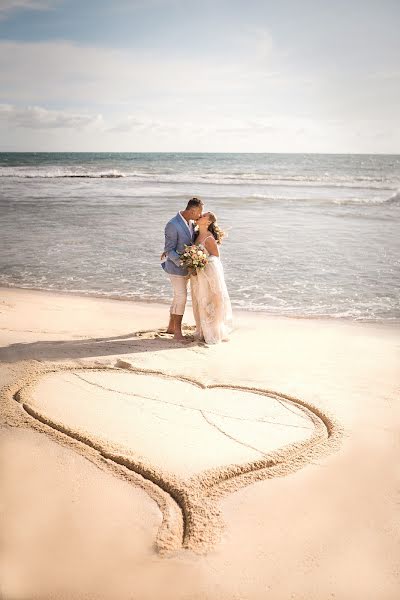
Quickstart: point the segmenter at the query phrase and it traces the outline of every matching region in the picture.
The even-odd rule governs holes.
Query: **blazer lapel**
[[[181,229],[185,234],[188,239],[192,242],[192,237],[189,229],[183,221],[183,220],[179,213],[178,213],[176,217],[176,219],[181,228]]]

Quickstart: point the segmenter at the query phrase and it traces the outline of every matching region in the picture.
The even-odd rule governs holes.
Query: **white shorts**
[[[176,315],[182,315],[184,314],[187,298],[187,291],[190,275],[184,276],[169,274],[169,275],[173,289],[173,300],[170,309],[170,313]]]

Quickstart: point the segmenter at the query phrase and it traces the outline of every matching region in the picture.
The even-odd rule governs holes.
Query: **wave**
[[[388,197],[384,198],[375,198],[353,199],[349,199],[342,201],[335,201],[335,203],[340,204],[340,203],[345,204],[363,204],[378,205],[395,204],[400,203],[400,189],[395,192],[395,193]]]
[[[400,203],[400,189],[399,189],[390,197],[385,201],[388,203]]]
[[[379,304],[373,301],[355,305],[349,301],[349,308],[330,302],[321,305],[295,304],[290,302],[272,303],[255,300],[250,297],[244,298],[235,298],[232,294],[231,299],[233,307],[240,311],[264,313],[274,316],[301,319],[333,319],[377,323],[387,323],[400,324],[400,315],[397,305]],[[82,287],[70,288],[65,286],[62,281],[55,280],[46,284],[33,278],[25,281],[15,281],[9,277],[0,275],[0,286],[5,288],[42,291],[70,296],[78,296],[113,299],[121,301],[132,301],[136,302],[169,304],[170,300],[168,293],[164,294],[157,288],[130,290],[120,288],[111,290],[99,287],[93,289]],[[278,298],[274,296],[268,296],[276,301]]]
[[[267,194],[256,193],[252,194],[225,194],[220,189],[218,193],[213,192],[207,194],[207,203],[216,203],[232,207],[238,203],[255,204],[282,204],[289,203],[293,205],[322,206],[335,205],[345,207],[350,207],[400,205],[400,191],[389,197],[371,198],[353,197],[341,198],[324,196],[313,197],[302,195],[278,194],[271,193]],[[126,194],[113,193],[111,198],[102,200],[104,204],[131,206],[132,200],[136,198],[136,207],[140,201],[145,207],[149,199],[165,199],[165,192],[161,187],[158,191],[153,188],[148,190],[133,188]],[[187,194],[175,191],[168,192],[168,200],[173,201],[181,201],[187,199]],[[54,198],[53,202],[60,204],[71,202],[69,197],[67,198]],[[18,204],[31,204],[32,198],[18,198]],[[41,198],[35,197],[35,203],[47,203],[49,199],[48,195]],[[14,204],[17,199],[0,198],[2,204],[7,203]]]
[[[13,171],[4,173],[0,171],[0,178],[4,178],[41,179],[75,178],[81,179],[88,178],[122,178],[127,176],[125,174],[115,170],[111,171],[97,172],[50,172],[52,171],[44,172],[39,171],[29,172],[24,172],[11,170]]]
[[[396,203],[400,201],[400,193],[397,193],[392,196],[387,198],[358,198],[336,199],[332,200],[333,203],[339,205],[383,205],[392,204]]]
[[[334,204],[342,206],[352,205],[356,206],[361,205],[371,205],[369,206],[379,205],[394,204],[400,201],[400,190],[390,197],[359,198],[361,197],[345,198],[331,198],[325,197],[325,198],[295,197],[264,194],[254,194],[246,197],[246,200],[284,201],[300,203],[304,202],[308,204]]]
[[[92,170],[60,168],[56,169],[31,169],[24,167],[0,167],[0,178],[56,179],[63,178],[75,179],[122,178],[129,178],[139,183],[168,184],[204,184],[233,186],[248,185],[260,186],[265,185],[269,186],[342,188],[363,189],[390,189],[395,182],[389,181],[382,177],[329,175],[331,174],[317,175],[309,174],[305,175],[295,174],[233,172],[216,172],[202,173],[191,171],[180,173],[176,171],[171,173],[156,171],[147,172],[143,171],[124,171],[113,169],[100,171]]]

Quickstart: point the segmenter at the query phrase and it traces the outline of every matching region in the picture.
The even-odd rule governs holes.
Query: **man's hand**
[[[165,251],[161,254],[160,261],[164,261],[162,260],[167,257],[167,255]]]

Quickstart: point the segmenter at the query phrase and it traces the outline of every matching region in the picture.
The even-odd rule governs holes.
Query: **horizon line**
[[[268,155],[274,154],[279,155],[319,155],[342,156],[400,156],[400,152],[314,152],[278,152],[274,151],[264,152],[255,151],[243,152],[236,151],[232,152],[222,151],[158,151],[154,150],[150,151],[100,151],[96,150],[86,151],[56,150],[58,151],[41,150],[37,151],[33,150],[0,150],[0,154],[195,154],[199,155],[208,154],[245,154]]]

